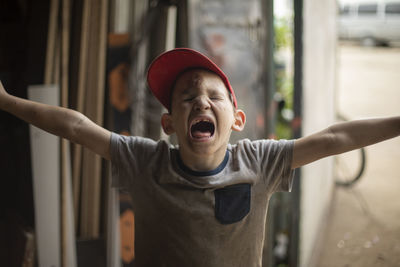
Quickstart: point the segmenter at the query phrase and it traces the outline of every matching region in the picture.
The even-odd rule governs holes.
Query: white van
[[[339,0],[339,38],[351,40],[360,40],[362,44],[367,46],[382,45],[388,45],[394,41],[400,41],[400,0]]]

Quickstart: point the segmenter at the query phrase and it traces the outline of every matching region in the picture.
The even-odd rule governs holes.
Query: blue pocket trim
[[[217,220],[223,224],[230,224],[235,223],[241,220],[249,213],[251,204],[251,184],[238,184],[219,189],[214,191],[215,199],[215,216]]]

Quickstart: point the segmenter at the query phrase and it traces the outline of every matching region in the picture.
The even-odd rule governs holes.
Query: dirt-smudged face
[[[219,163],[222,161],[230,136],[232,130],[239,131],[243,129],[245,118],[243,111],[234,108],[231,102],[228,90],[219,76],[211,72],[200,69],[194,69],[186,72],[181,75],[176,82],[173,92],[171,106],[171,114],[164,114],[162,121],[163,128],[167,134],[176,133],[178,140],[180,153],[183,161],[190,167],[204,170],[210,168],[207,163],[200,163],[203,161],[212,161]],[[220,162],[217,160],[223,155]],[[201,165],[196,167],[192,164]]]

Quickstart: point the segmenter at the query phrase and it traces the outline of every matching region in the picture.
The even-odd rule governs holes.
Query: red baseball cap
[[[199,52],[188,48],[176,48],[160,55],[150,64],[147,75],[147,81],[151,91],[154,95],[161,103],[165,107],[170,111],[170,102],[172,88],[174,83],[180,74],[184,71],[191,68],[203,68],[211,71],[220,77],[231,94],[233,99],[234,106],[237,107],[237,102],[236,97],[227,77],[220,68],[207,57]]]

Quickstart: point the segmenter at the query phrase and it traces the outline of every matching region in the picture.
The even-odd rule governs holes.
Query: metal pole
[[[292,125],[294,138],[299,138],[301,136],[302,100],[302,93],[303,67],[302,63],[303,59],[303,44],[302,40],[303,34],[303,0],[293,0],[294,6],[294,108],[294,112],[295,118]],[[295,267],[299,265],[299,254],[300,230],[299,226],[300,220],[300,205],[301,187],[300,185],[301,171],[299,168],[296,172],[292,190],[292,221],[291,232],[290,253],[289,266]]]

